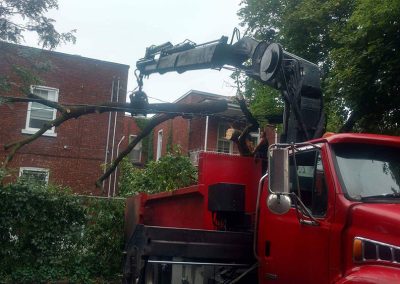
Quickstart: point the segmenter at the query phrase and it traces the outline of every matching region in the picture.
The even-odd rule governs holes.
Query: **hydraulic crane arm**
[[[181,73],[190,70],[215,68],[219,69],[227,65],[240,69],[248,76],[280,91],[285,103],[283,118],[284,130],[280,142],[300,142],[321,136],[323,132],[325,123],[324,118],[319,72],[318,66],[304,59],[283,50],[279,44],[260,41],[247,37],[242,38],[233,44],[227,44],[228,38],[223,36],[221,39],[199,45],[189,41],[174,46],[170,42],[157,46],[152,46],[146,49],[145,57],[137,61],[136,65],[141,75],[145,76],[154,73],[163,73],[175,71]]]
[[[248,38],[242,39],[240,42],[241,46],[227,44],[227,37],[222,37],[221,39],[199,45],[190,42],[186,42],[174,46],[168,42],[158,46],[152,46],[146,49],[146,54],[144,58],[140,59],[137,63],[137,67],[143,75],[149,75],[153,73],[164,73],[174,71],[181,73],[190,70],[214,68],[221,68],[225,65],[235,66],[240,68],[242,63],[250,57],[253,52],[257,42]],[[158,59],[154,59],[156,55],[160,55]]]

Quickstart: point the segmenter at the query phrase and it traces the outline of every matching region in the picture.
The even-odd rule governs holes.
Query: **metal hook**
[[[141,74],[139,69],[136,69],[134,73],[136,78],[139,89],[139,91],[142,91],[143,83],[143,74]]]

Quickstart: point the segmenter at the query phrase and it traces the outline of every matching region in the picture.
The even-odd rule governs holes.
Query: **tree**
[[[399,54],[400,38],[400,1],[396,0],[381,1],[363,0],[302,0],[298,1],[268,0],[244,0],[238,13],[247,32],[262,40],[268,40],[281,43],[289,52],[293,52],[321,66],[323,71],[323,85],[325,97],[325,107],[328,114],[328,129],[346,131],[368,131],[382,133],[399,134],[400,112],[399,90],[400,84]]]
[[[58,9],[58,0],[0,0],[0,40],[16,43],[20,43],[24,38],[24,32],[32,32],[37,34],[39,42],[43,48],[48,48],[52,49],[64,42],[71,42],[75,43],[76,39],[74,35],[76,29],[65,33],[61,33],[56,30],[54,26],[55,20],[44,15],[49,9]]]

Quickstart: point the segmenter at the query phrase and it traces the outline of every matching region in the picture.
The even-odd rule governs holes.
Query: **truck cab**
[[[285,178],[282,171],[270,171],[270,178],[287,179],[288,189],[284,195],[290,196],[291,204],[285,212],[272,213],[265,202],[273,192],[269,191],[266,184],[261,195],[258,225],[257,258],[259,262],[259,283],[400,283],[400,139],[396,137],[364,134],[339,134],[311,141],[310,146],[303,146],[289,152],[286,163],[288,168],[288,173]]]
[[[365,134],[336,134],[304,143],[294,144],[283,144],[279,147],[290,149],[281,158],[269,165],[268,174],[262,175],[261,161],[254,158],[223,155],[205,152],[200,154],[199,183],[193,187],[151,195],[141,194],[128,199],[126,211],[127,238],[125,267],[127,283],[186,283],[195,284],[218,283],[400,283],[400,137]],[[271,186],[271,180],[280,181],[283,188]]]

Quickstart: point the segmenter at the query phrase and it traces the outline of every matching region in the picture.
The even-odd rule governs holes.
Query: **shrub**
[[[18,183],[0,187],[0,283],[39,283],[65,280],[69,282],[94,282],[114,280],[121,274],[123,241],[123,215],[124,203],[120,200],[108,200],[74,196],[63,188],[51,186],[50,187],[36,186],[24,183]]]

